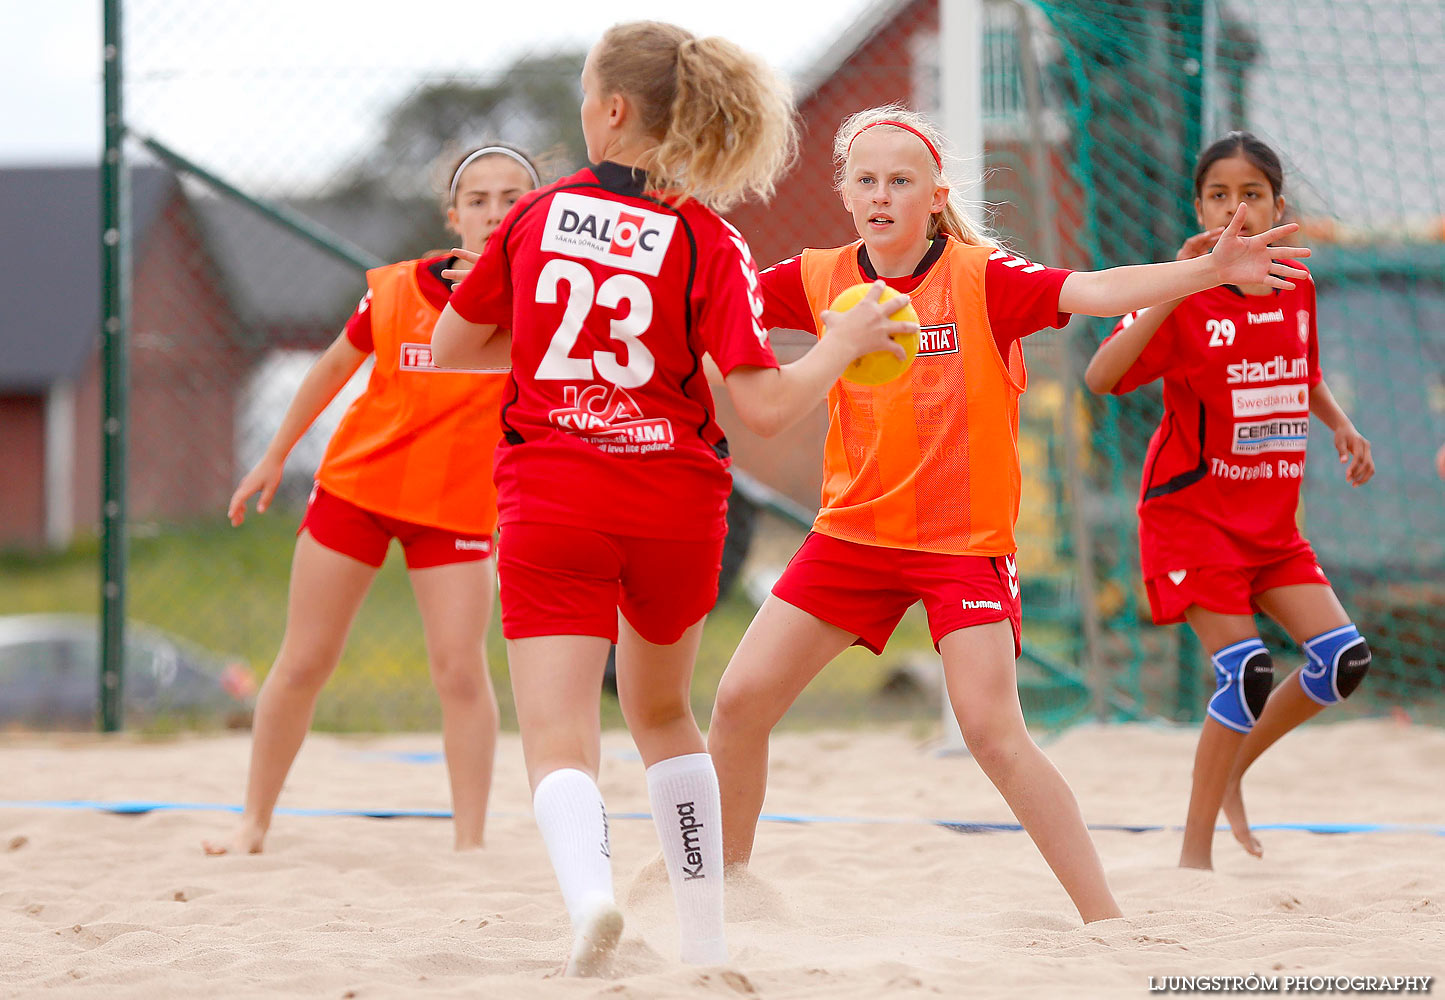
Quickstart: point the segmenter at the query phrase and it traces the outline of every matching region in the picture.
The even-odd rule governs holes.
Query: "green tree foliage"
[[[435,197],[441,195],[450,156],[482,141],[504,140],[529,151],[544,164],[544,175],[570,172],[586,162],[585,148],[577,115],[581,97],[579,80],[585,52],[567,51],[548,55],[522,55],[489,81],[450,79],[421,83],[386,115],[384,132],[375,149],[343,183],[340,193],[388,193],[392,195]]]

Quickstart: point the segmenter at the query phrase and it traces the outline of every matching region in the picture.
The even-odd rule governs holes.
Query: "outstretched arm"
[[[244,522],[247,500],[259,492],[257,512],[262,513],[268,508],[281,481],[285,460],[296,443],[361,365],[369,353],[355,348],[344,330],[308,371],[286,411],[262,458],[243,477],[228,505],[228,518],[236,527]]]
[[[1184,298],[1177,298],[1148,308],[1134,315],[1131,321],[1127,313],[1122,328],[1098,347],[1085,372],[1084,378],[1088,389],[1099,394],[1108,393],[1113,389],[1142,353],[1167,318],[1182,302]],[[1185,241],[1176,256],[1177,261],[1190,260],[1207,254],[1223,233],[1225,226],[1195,234]]]
[[[1362,436],[1335,399],[1326,383],[1322,380],[1311,388],[1309,401],[1310,411],[1334,433],[1333,442],[1341,463],[1347,463],[1346,478],[1352,487],[1362,486],[1371,479],[1375,471],[1370,442]]]
[[[1307,272],[1280,262],[1282,258],[1302,258],[1310,255],[1308,248],[1272,246],[1274,242],[1297,231],[1299,225],[1291,223],[1252,237],[1240,236],[1246,207],[1242,204],[1227,227],[1223,230],[1212,253],[1191,259],[1142,265],[1131,265],[1090,272],[1074,272],[1065,279],[1060,291],[1059,310],[1096,316],[1114,316],[1182,298],[1221,284],[1263,284],[1282,289],[1294,288],[1291,278],[1306,278]]]

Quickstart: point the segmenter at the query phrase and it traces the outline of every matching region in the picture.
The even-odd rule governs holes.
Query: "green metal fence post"
[[[1207,59],[1205,48],[1206,9],[1211,5],[1211,0],[1188,0],[1179,4],[1181,19],[1179,29],[1183,52],[1183,64],[1179,67],[1183,98],[1183,113],[1181,117],[1181,177],[1192,176],[1194,160],[1202,146],[1208,75],[1206,71]]]
[[[103,0],[104,148],[100,173],[102,285],[101,318],[102,386],[101,607],[100,641],[99,722],[103,732],[116,732],[123,726],[123,668],[125,624],[126,529],[127,349],[131,312],[131,238],[129,180],[123,149],[122,66],[121,0]]]

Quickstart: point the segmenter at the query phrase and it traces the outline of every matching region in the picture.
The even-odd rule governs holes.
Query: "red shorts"
[[[907,608],[923,600],[935,648],[944,636],[959,629],[1006,620],[1012,625],[1017,657],[1021,652],[1021,603],[1015,558],[944,554],[867,545],[810,532],[771,593],[801,610],[858,636],[856,643],[879,655]]]
[[[325,547],[375,567],[383,564],[391,538],[396,538],[402,547],[408,569],[419,569],[451,564],[485,560],[492,555],[493,541],[491,535],[472,535],[432,526],[421,525],[374,513],[326,491],[318,485],[314,487],[297,534],[308,530],[316,541]]]
[[[686,541],[617,535],[584,528],[551,524],[511,522],[503,527],[498,555],[503,634],[508,639],[558,635],[588,635],[618,641],[618,610],[643,639],[657,645],[670,645],[716,605],[723,540]]]
[[[1249,566],[1214,565],[1176,571],[1146,580],[1146,587],[1154,623],[1160,625],[1184,622],[1186,609],[1195,604],[1212,612],[1233,615],[1251,615],[1260,610],[1252,598],[1276,587],[1304,584],[1330,585],[1310,546],[1306,546],[1268,564]]]

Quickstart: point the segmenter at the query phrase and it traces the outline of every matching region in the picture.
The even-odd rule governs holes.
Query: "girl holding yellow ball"
[[[805,251],[761,273],[765,325],[825,334],[820,315],[849,286],[879,278],[910,297],[921,327],[915,358],[886,382],[887,370],[864,371],[865,382],[839,380],[830,391],[821,510],[809,535],[753,621],[720,682],[708,739],[721,786],[725,861],[748,862],[766,786],[769,732],[815,675],[852,643],[879,653],[908,606],[923,600],[952,704],[969,750],[1000,791],[1087,922],[1121,915],[1070,788],[1027,733],[1017,694],[1015,661],[1021,650],[1021,619],[1013,527],[1019,511],[1018,400],[1028,381],[1020,341],[1040,328],[1064,326],[1072,312],[1109,317],[1225,283],[1265,283],[1281,287],[1304,273],[1275,259],[1305,256],[1307,249],[1269,245],[1298,228],[1286,225],[1246,239],[1237,215],[1212,254],[1192,260],[1079,272],[1036,265],[1003,248],[969,223],[943,169],[940,134],[926,118],[896,105],[865,110],[845,120],[834,139],[838,190],[861,238],[847,247]],[[887,368],[891,354],[862,360]]]

